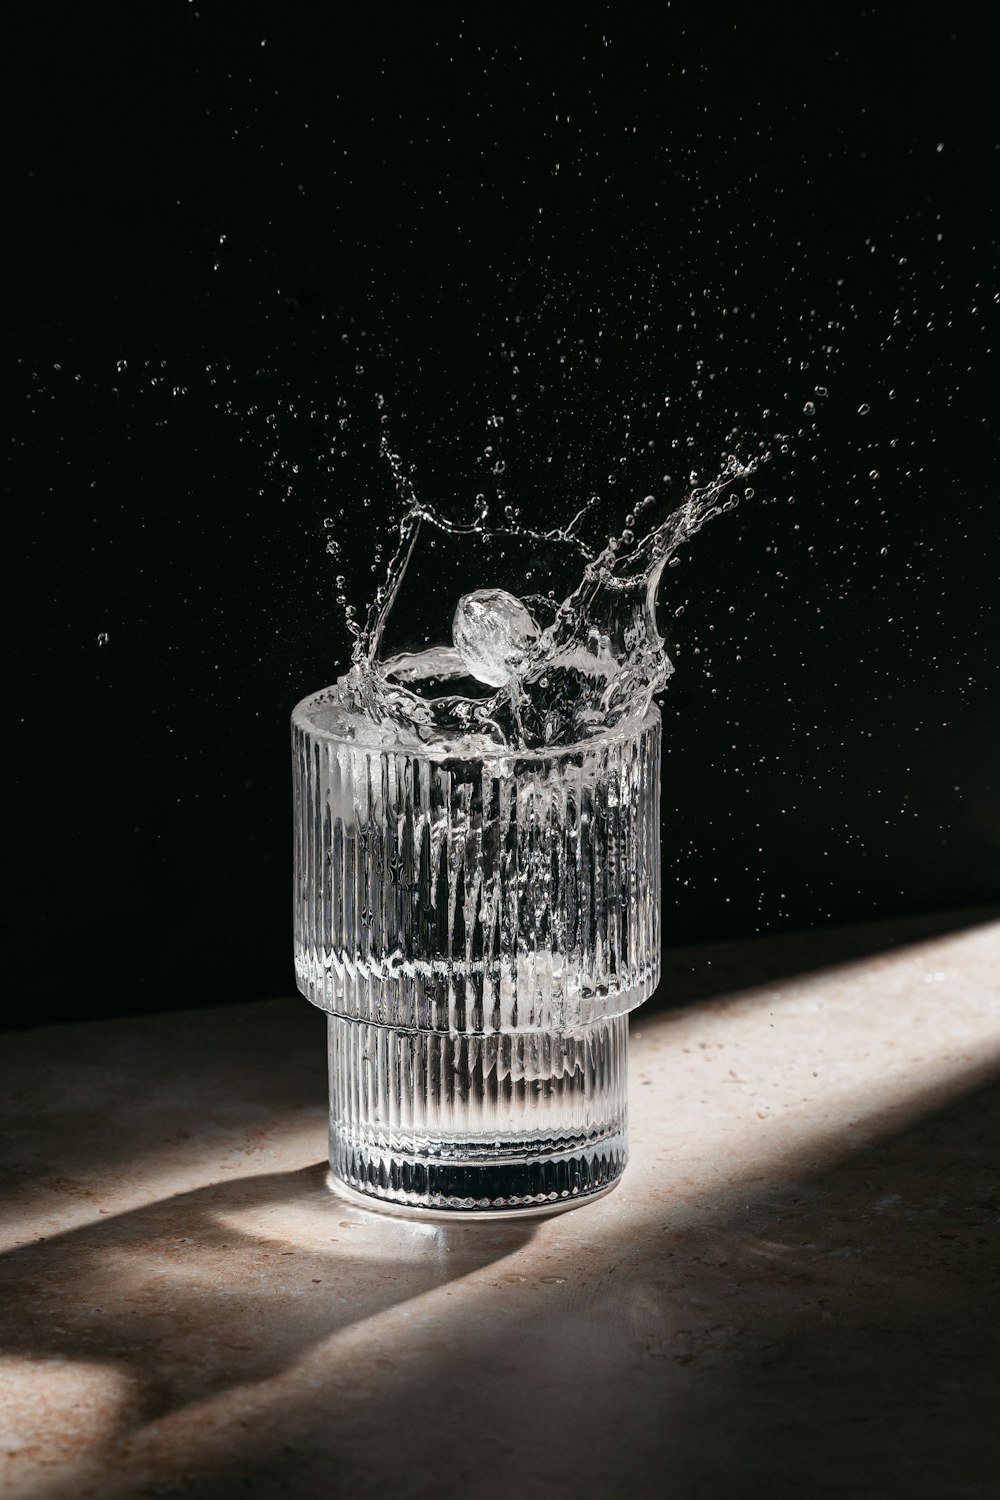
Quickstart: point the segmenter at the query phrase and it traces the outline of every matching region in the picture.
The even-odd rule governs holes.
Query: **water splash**
[[[455,522],[418,497],[399,457],[384,438],[382,446],[404,505],[394,552],[363,629],[357,629],[352,668],[341,685],[359,712],[388,728],[465,753],[491,745],[510,749],[565,748],[644,715],[653,696],[665,687],[673,668],[656,622],[656,597],[662,576],[680,547],[711,519],[739,504],[734,488],[771,455],[765,450],[747,459],[730,452],[711,482],[691,485],[682,503],[654,525],[647,522],[656,500],[648,494],[626,515],[624,527],[596,550],[587,545],[581,530],[593,502],[581,508],[567,527],[539,532],[510,519],[503,525],[493,525],[481,495],[469,519]],[[560,601],[553,591],[516,596],[486,581],[456,601],[451,641],[436,640],[417,651],[392,652],[386,648],[387,626],[398,604],[401,586],[428,531],[463,535],[483,543],[507,537],[543,545],[575,558],[579,581]]]

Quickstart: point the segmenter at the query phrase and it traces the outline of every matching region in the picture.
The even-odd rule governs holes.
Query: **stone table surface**
[[[671,953],[659,997],[632,1017],[630,1166],[617,1190],[571,1212],[542,1219],[448,1223],[389,1217],[343,1201],[325,1186],[325,1017],[293,999],[42,1029],[1,1039],[0,1493],[28,1500],[146,1496],[362,1496],[997,1497],[1000,1485],[1000,920],[981,910]]]

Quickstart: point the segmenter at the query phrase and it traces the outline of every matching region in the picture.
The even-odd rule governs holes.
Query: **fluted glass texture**
[[[549,751],[450,755],[415,741],[406,745],[346,710],[336,687],[304,699],[293,715],[295,798],[295,951],[298,988],[330,1016],[331,1162],[338,1177],[362,1192],[417,1207],[523,1208],[592,1192],[616,1179],[626,1158],[627,1012],[650,994],[659,974],[659,714],[576,746]]]

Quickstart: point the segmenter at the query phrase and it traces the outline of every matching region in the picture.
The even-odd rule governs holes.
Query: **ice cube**
[[[484,683],[498,687],[506,684],[523,672],[531,649],[540,632],[530,612],[521,600],[501,589],[478,589],[462,597],[456,609],[453,624],[453,642],[469,674]]]

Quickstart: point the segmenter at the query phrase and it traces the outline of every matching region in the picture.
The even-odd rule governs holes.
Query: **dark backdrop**
[[[938,10],[930,24],[897,7],[664,7],[234,7],[178,2],[117,12],[37,8],[30,27],[7,36],[5,288],[10,672],[7,1017],[11,1024],[243,999],[291,989],[289,708],[345,667],[349,649],[335,578],[361,608],[396,500],[377,440],[386,429],[425,497],[460,508],[476,492],[554,522],[595,492],[602,518],[650,490],[663,504],[734,445],[771,451],[738,510],[707,527],[669,576],[660,605],[678,670],[665,700],[664,919],[671,944],[987,902],[1000,896],[997,680],[996,219],[995,35],[966,8]]]

